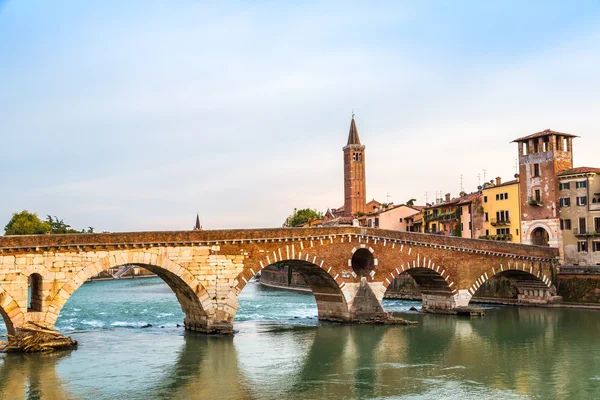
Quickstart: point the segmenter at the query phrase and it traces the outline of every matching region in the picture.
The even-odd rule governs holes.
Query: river
[[[184,318],[174,294],[159,278],[87,283],[70,298],[57,323],[57,328],[81,342],[77,350],[50,354],[0,355],[0,399],[462,399],[535,399],[600,398],[600,312],[590,310],[490,307],[485,317],[475,318],[421,314],[407,310],[418,302],[385,300],[384,307],[389,311],[403,312],[405,318],[419,321],[417,326],[350,326],[319,322],[313,295],[267,289],[251,281],[242,292],[235,327],[239,332],[233,337],[208,336],[186,332],[176,325]]]

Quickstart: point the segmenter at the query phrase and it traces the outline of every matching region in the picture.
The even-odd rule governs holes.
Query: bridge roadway
[[[210,333],[231,333],[238,304],[238,297],[249,280],[262,269],[277,263],[288,265],[300,273],[311,288],[317,302],[319,319],[346,322],[364,321],[387,315],[381,304],[384,293],[394,278],[403,273],[411,274],[423,292],[423,310],[428,311],[450,311],[459,306],[466,306],[477,289],[493,276],[506,276],[517,289],[519,302],[523,304],[546,304],[556,292],[553,282],[558,258],[558,249],[501,242],[352,227],[330,227],[199,231],[142,232],[95,234],[10,236],[0,237],[0,312],[10,333],[14,332],[27,321],[41,322],[53,327],[64,305],[72,294],[87,280],[105,270],[131,264],[146,268],[161,277],[173,290],[185,314],[184,326],[188,329]]]

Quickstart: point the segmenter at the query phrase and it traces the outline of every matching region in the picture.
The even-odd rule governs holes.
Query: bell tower
[[[365,166],[365,146],[361,145],[353,113],[351,122],[347,144],[343,149],[344,159],[344,216],[352,217],[359,212],[365,212],[366,204],[366,189]]]

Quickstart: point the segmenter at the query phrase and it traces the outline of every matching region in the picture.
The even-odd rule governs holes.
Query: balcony
[[[490,220],[490,224],[493,226],[509,226],[510,224],[510,219],[501,219],[491,218]]]
[[[496,235],[484,235],[479,237],[479,239],[487,240],[504,241],[510,241],[514,238],[512,234],[498,234]]]
[[[572,231],[575,236],[600,236],[600,232],[599,234],[598,231],[592,230],[585,230],[583,231],[578,228],[576,228],[572,229]]]

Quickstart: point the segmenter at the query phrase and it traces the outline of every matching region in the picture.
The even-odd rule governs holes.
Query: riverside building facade
[[[482,188],[484,221],[484,236],[480,237],[485,239],[502,240],[517,243],[521,243],[521,218],[520,183],[518,179],[502,183],[501,178],[497,177],[494,184],[487,184]]]
[[[513,140],[518,144],[519,164],[519,183],[521,210],[521,243],[555,247],[562,249],[562,233],[560,229],[559,206],[559,174],[573,167],[572,139],[578,136],[567,133],[558,132],[547,129],[546,130]]]
[[[559,176],[559,184],[560,224],[563,240],[564,265],[585,266],[593,266],[600,265],[600,168],[579,167],[562,172]]]

